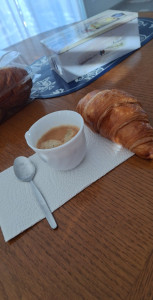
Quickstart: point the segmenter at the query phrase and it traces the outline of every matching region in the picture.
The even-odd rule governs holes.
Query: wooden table
[[[59,228],[55,231],[51,231],[45,219],[11,241],[6,244],[0,231],[0,300],[20,300],[75,300],[93,300],[97,299],[104,300],[110,299],[117,300],[121,299],[126,300],[140,299],[149,300],[153,299],[153,161],[147,161],[134,156],[113,170],[69,201],[65,205],[54,212]],[[15,158],[20,155],[28,156],[33,154],[32,150],[26,144],[23,133],[38,119],[48,113],[61,109],[70,109],[75,110],[79,99],[92,90],[100,88],[120,88],[135,95],[140,101],[148,114],[151,123],[153,126],[153,40],[138,51],[107,73],[88,86],[72,94],[58,98],[34,101],[0,126],[0,172],[12,165]],[[153,17],[153,12],[148,15]]]

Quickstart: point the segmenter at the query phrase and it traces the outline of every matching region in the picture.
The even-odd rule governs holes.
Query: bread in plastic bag
[[[1,50],[0,55],[1,55],[0,60],[0,123],[7,119],[22,108],[28,103],[30,102],[30,95],[32,87],[32,74],[28,70],[28,66],[21,63],[20,57],[20,53],[14,51],[1,53],[3,52]]]

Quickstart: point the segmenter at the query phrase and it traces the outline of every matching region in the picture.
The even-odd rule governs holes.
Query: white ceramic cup
[[[53,168],[57,170],[69,170],[74,168],[81,163],[86,153],[86,141],[84,131],[84,121],[81,115],[75,111],[65,110],[61,110],[48,114],[35,122],[25,134],[25,138],[27,143],[40,157],[43,160],[47,163]],[[62,125],[71,125],[79,127],[78,133],[70,140],[64,144],[54,148],[48,149],[37,149],[36,145],[39,139],[48,131],[52,128],[58,126]]]

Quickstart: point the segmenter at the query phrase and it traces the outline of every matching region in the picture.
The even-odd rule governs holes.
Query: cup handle
[[[29,141],[30,133],[28,130],[25,134],[25,139],[30,148],[31,148],[36,152],[38,152],[37,153],[40,157],[45,163],[48,163],[48,161],[47,157],[43,154],[37,151],[36,150],[37,149],[35,149],[31,146]]]
[[[29,132],[28,130],[25,134],[25,139],[27,140],[28,135],[29,137]]]
[[[30,146],[29,143],[30,132],[28,131],[27,131],[24,136],[26,141],[29,146]]]

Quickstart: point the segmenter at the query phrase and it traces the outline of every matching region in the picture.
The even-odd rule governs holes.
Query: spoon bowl
[[[28,182],[32,180],[34,178],[36,171],[35,165],[27,158],[23,156],[20,156],[14,160],[14,166],[13,164],[14,170],[14,172],[17,178],[21,180],[21,181]]]

